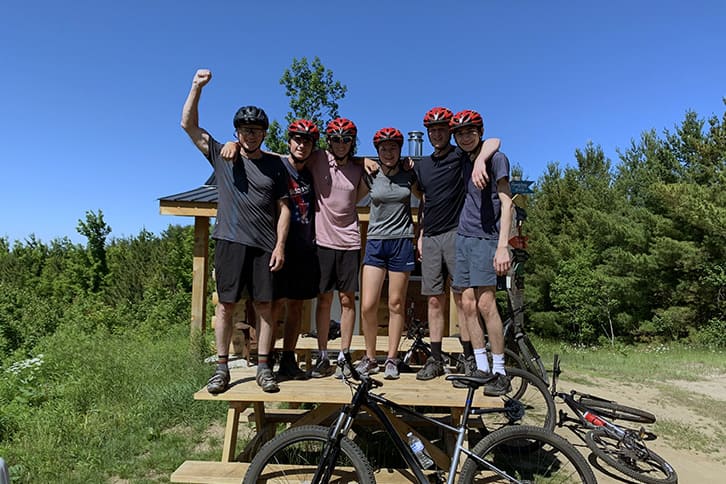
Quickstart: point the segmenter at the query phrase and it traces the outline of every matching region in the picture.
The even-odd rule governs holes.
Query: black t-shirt
[[[313,187],[312,175],[306,166],[299,173],[286,158],[283,162],[288,172],[288,203],[291,213],[291,221],[286,246],[286,253],[298,253],[312,250],[315,246],[315,230],[314,226],[315,206],[315,195]]]
[[[414,167],[418,180],[419,185],[424,195],[423,212],[423,235],[432,236],[451,231],[457,228],[460,214],[465,198],[465,185],[463,179],[463,163],[468,160],[468,155],[457,147],[441,158],[432,155],[423,157]]]

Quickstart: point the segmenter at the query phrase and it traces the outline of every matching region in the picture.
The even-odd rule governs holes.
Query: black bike
[[[458,426],[453,426],[399,405],[370,390],[384,385],[370,376],[358,375],[347,353],[345,363],[358,384],[345,380],[354,392],[351,403],[344,406],[331,427],[311,426],[294,427],[280,434],[262,447],[251,463],[242,483],[248,484],[260,482],[303,482],[307,483],[352,482],[371,484],[376,482],[373,468],[361,449],[353,440],[353,425],[362,410],[375,416],[380,423],[407,467],[405,478],[421,484],[432,482],[453,484],[459,473],[458,483],[487,482],[526,483],[549,482],[596,483],[595,477],[587,462],[571,444],[553,433],[537,427],[515,425],[506,427],[490,434],[470,449],[463,445],[470,416],[497,413],[504,415],[513,423],[519,422],[527,410],[515,400],[508,400],[502,408],[473,408],[474,394],[488,380],[460,375],[449,375],[446,379],[464,382],[468,386],[465,407]],[[402,414],[426,422],[456,435],[456,444],[451,457],[424,444],[417,431],[407,426],[401,419]],[[459,460],[463,452],[466,459],[459,472]]]

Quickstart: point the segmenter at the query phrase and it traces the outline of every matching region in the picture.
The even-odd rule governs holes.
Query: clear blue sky
[[[158,233],[170,224],[190,224],[192,219],[159,215],[157,198],[200,186],[212,170],[179,126],[181,108],[196,68],[211,68],[214,77],[202,94],[199,123],[220,140],[232,135],[231,117],[241,104],[264,106],[271,118],[282,120],[290,107],[278,80],[293,58],[317,56],[349,90],[339,112],[357,122],[361,142],[358,153],[373,154],[372,135],[381,126],[396,126],[404,132],[421,128],[422,115],[432,106],[479,110],[484,116],[487,136],[500,137],[511,162],[522,166],[528,179],[537,179],[549,163],[574,164],[574,151],[592,139],[612,160],[646,129],[672,129],[690,108],[703,117],[723,114],[726,91],[726,1],[566,1],[363,1],[357,2],[129,0],[123,1],[5,1],[0,13],[1,102],[0,133],[2,170],[0,236],[23,241],[32,233],[46,242],[63,235],[84,242],[74,229],[87,210],[102,210],[113,230],[111,237],[135,236],[143,228]]]

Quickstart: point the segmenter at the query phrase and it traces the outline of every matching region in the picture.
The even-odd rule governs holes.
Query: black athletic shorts
[[[360,249],[348,250],[344,250],[332,249],[318,246],[318,257],[320,269],[320,293],[324,293],[336,290],[340,292],[357,292],[359,288]]]
[[[253,300],[259,302],[271,302],[274,297],[274,285],[276,274],[270,271],[269,265],[272,254],[262,249],[224,240],[216,240],[215,257],[214,262],[218,297],[220,302],[229,303],[235,303],[240,300],[245,288]]]
[[[275,297],[297,300],[303,300],[315,298],[318,294],[320,277],[320,269],[317,254],[317,249],[314,247],[310,249],[304,250],[287,251],[285,257],[285,261],[282,269],[276,275],[278,292]]]

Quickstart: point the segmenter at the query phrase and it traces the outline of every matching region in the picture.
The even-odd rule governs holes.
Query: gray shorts
[[[496,286],[497,282],[497,276],[493,263],[497,248],[498,240],[494,239],[484,239],[457,235],[456,240],[456,270],[454,274],[454,285],[460,288],[468,288],[492,286]]]
[[[427,296],[433,296],[440,295],[445,293],[445,282],[453,276],[455,272],[456,252],[456,229],[448,232],[431,236],[423,236],[422,241],[422,258],[421,262],[422,274],[422,283],[421,294]]]

